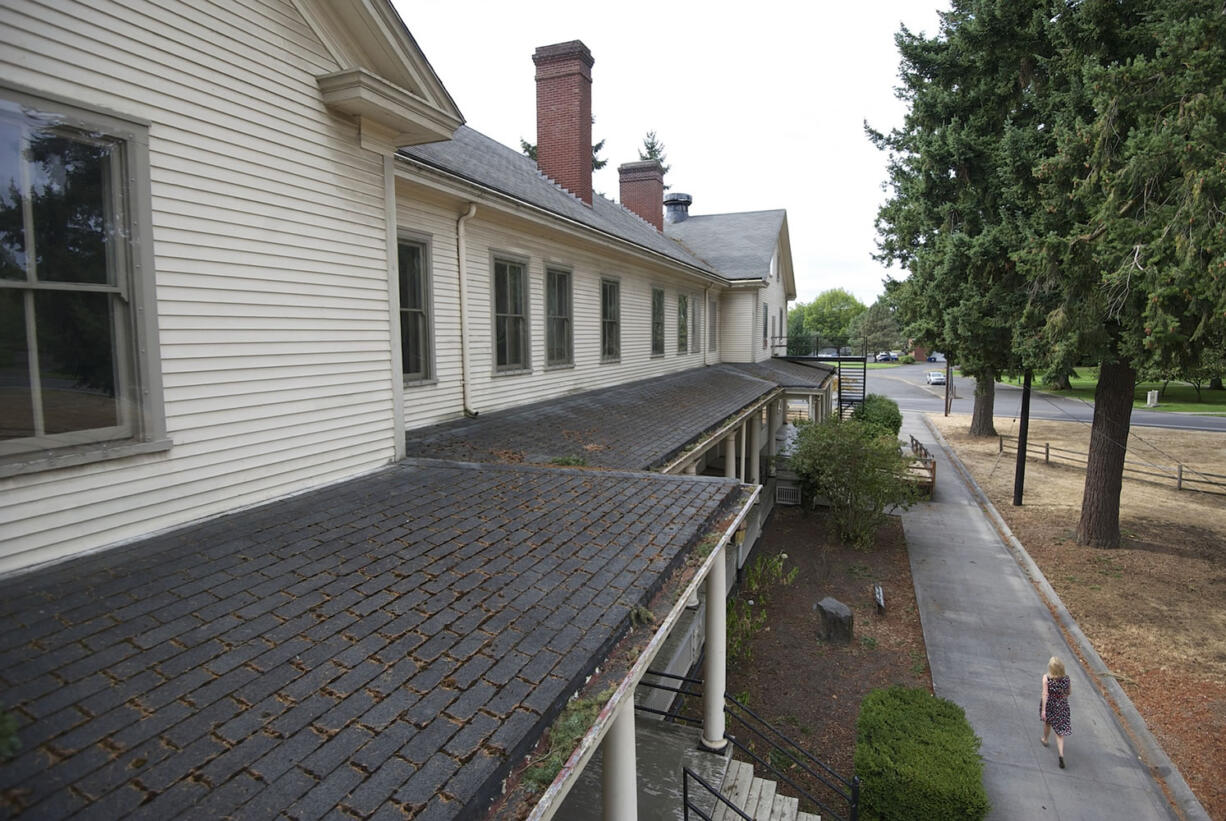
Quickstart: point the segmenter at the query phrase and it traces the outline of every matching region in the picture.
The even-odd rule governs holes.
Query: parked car
[[[946,385],[946,377],[943,371],[934,370],[926,372],[926,382],[930,385]]]

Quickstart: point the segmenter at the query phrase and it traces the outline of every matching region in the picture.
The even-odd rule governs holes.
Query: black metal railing
[[[688,821],[691,811],[706,821],[713,821],[714,811],[709,815],[704,807],[691,798],[691,791],[690,782],[694,781],[703,791],[699,794],[713,796],[716,806],[722,804],[738,816],[746,821],[754,821],[751,817],[739,808],[730,800],[720,793],[719,789],[711,784],[687,767],[683,767],[683,818]]]
[[[726,726],[736,725],[744,734],[729,732],[726,728],[725,737],[729,743],[758,766],[770,772],[778,782],[786,784],[797,792],[798,797],[838,821],[857,821],[860,781],[857,775],[847,779],[805,750],[739,701],[725,694],[724,707]],[[641,680],[640,686],[675,693],[670,710],[638,706],[640,711],[661,716],[666,720],[702,727],[703,719],[682,712],[692,699],[702,700],[701,680],[650,670],[649,675],[675,683]],[[809,787],[801,784],[787,770],[797,769],[825,788],[822,792],[829,802],[846,806],[845,814],[838,812],[825,801],[820,800]],[[767,750],[765,758],[756,751],[759,744]]]
[[[770,345],[772,356],[779,357],[812,358],[827,360],[868,357],[866,339],[842,336],[803,335],[805,336],[772,336]]]

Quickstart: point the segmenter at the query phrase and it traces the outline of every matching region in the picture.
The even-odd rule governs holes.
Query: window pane
[[[31,139],[27,148],[31,186],[30,192],[33,215],[37,278],[42,281],[108,283],[108,242],[112,221],[109,216],[110,190],[111,146],[86,142],[51,133],[41,133]]]
[[[40,384],[42,391],[45,429],[48,434],[115,426],[120,423],[115,390],[116,379],[110,304],[112,297],[108,294],[46,291],[35,294],[35,318],[39,351]]]
[[[20,168],[22,153],[21,129],[15,123],[0,119],[0,279],[23,280],[27,278],[26,269],[25,240],[22,191],[23,186]]]
[[[508,279],[509,305],[508,312],[517,315],[523,314],[523,270],[520,265],[508,266]]]
[[[5,289],[0,291],[0,440],[29,437],[35,434],[23,296],[21,292]]]
[[[401,311],[401,335],[402,369],[405,376],[425,377],[425,318],[423,314],[417,312]]]
[[[423,248],[415,244],[399,244],[400,304],[402,309],[424,309],[423,266]]]
[[[519,369],[525,366],[523,343],[523,320],[519,317],[509,317],[507,324],[507,343],[508,365]]]

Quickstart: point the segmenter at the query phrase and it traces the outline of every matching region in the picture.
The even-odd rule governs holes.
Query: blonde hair
[[[1066,674],[1064,665],[1060,658],[1056,656],[1052,656],[1048,663],[1048,673],[1049,677],[1056,678],[1062,677]]]

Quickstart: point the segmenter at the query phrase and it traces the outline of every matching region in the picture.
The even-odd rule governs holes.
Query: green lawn
[[[1159,399],[1158,406],[1149,410],[1196,413],[1210,415],[1226,415],[1226,390],[1210,390],[1203,385],[1199,402],[1195,390],[1189,383],[1171,381]],[[1078,376],[1070,380],[1072,389],[1067,391],[1047,391],[1056,395],[1080,398],[1088,402],[1093,402],[1097,379],[1097,370],[1093,368],[1078,369]],[[1134,407],[1145,409],[1148,390],[1161,390],[1162,382],[1145,382],[1136,384],[1134,392]],[[1020,386],[1021,378],[1008,378],[1001,381]],[[1049,390],[1037,383],[1035,389]]]

